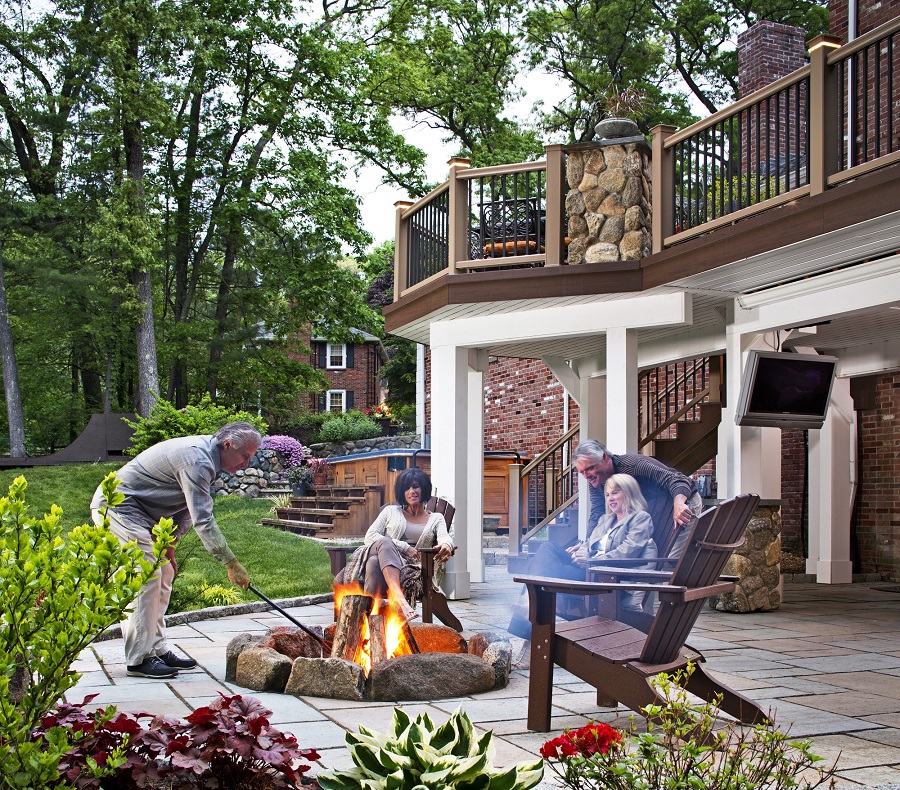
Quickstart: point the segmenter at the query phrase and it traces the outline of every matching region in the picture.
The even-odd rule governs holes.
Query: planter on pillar
[[[723,570],[723,575],[738,576],[734,593],[717,596],[710,599],[710,605],[714,610],[738,613],[762,611],[774,611],[780,607],[782,596],[780,568],[781,554],[781,543],[780,500],[763,500],[748,524],[744,534],[744,545],[732,554]]]

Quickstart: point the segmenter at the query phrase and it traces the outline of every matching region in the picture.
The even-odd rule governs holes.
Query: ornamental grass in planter
[[[835,764],[828,768],[817,767],[823,760],[812,752],[810,742],[789,739],[787,734],[770,725],[758,725],[749,729],[732,720],[725,721],[715,703],[693,704],[682,686],[692,669],[691,665],[672,676],[660,674],[652,682],[667,704],[648,706],[642,710],[647,718],[647,732],[639,732],[633,722],[624,731],[599,722],[566,732],[544,744],[540,752],[564,786],[578,790],[662,790],[666,788],[696,788],[706,790],[808,790],[823,785],[834,787]]]

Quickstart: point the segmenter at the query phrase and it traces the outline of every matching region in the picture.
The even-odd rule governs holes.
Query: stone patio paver
[[[842,750],[847,756],[839,761],[839,787],[846,790],[900,782],[900,595],[863,585],[785,585],[783,606],[776,612],[741,615],[703,610],[690,644],[706,654],[708,668],[725,682],[763,705],[777,709],[777,722],[796,737],[812,738],[813,750],[828,757]],[[246,632],[258,633],[287,622],[278,613],[256,613],[181,625],[168,629],[175,648],[199,660],[200,668],[164,682],[126,676],[120,639],[92,644],[80,657],[76,666],[85,676],[66,697],[79,702],[86,693],[98,693],[93,705],[116,704],[119,708],[182,716],[214,699],[215,692],[251,694],[272,710],[274,726],[295,733],[302,748],[316,748],[322,756],[313,770],[348,768],[352,764],[344,745],[344,734],[362,724],[376,730],[386,730],[392,715],[393,703],[373,703],[254,693],[224,682],[226,645],[234,635]],[[566,728],[577,727],[592,719],[625,725],[630,711],[597,708],[594,689],[570,673],[556,669],[551,733],[530,733],[526,727],[528,670],[521,666],[513,670],[508,688],[469,698],[397,704],[411,715],[426,711],[436,721],[444,721],[460,702],[480,730],[494,730],[497,766],[536,756],[540,745]],[[487,567],[485,583],[473,583],[471,599],[450,604],[467,629],[504,631],[519,590],[503,568]],[[330,623],[333,609],[329,602],[288,610],[307,625]],[[539,789],[559,788],[550,771]],[[510,636],[514,656],[521,656],[522,640]]]

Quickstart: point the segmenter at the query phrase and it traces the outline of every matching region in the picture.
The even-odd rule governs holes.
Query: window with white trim
[[[326,394],[326,412],[344,413],[346,410],[346,390],[328,390]]]
[[[345,369],[347,366],[347,349],[346,344],[340,343],[328,343],[326,350],[326,369]]]

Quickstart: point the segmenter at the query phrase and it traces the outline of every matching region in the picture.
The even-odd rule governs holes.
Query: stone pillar
[[[779,608],[782,598],[780,567],[781,553],[780,522],[780,502],[763,500],[745,529],[743,546],[732,554],[725,566],[722,574],[739,577],[734,593],[717,596],[710,599],[711,608],[721,611],[740,613],[775,610]]]
[[[566,176],[569,188],[566,199],[569,243],[568,264],[635,261],[650,254],[652,245],[650,198],[651,168],[649,146],[643,142],[612,143],[588,143],[567,147]]]

